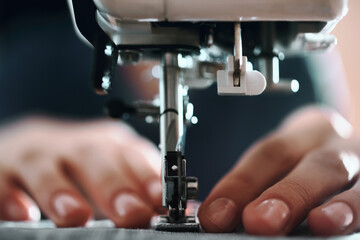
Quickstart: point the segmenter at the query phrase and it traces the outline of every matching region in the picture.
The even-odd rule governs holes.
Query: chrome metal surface
[[[184,131],[183,114],[183,97],[182,93],[183,89],[182,82],[180,78],[178,63],[178,53],[164,53],[161,62],[163,70],[162,76],[159,81],[160,109],[160,146],[162,158],[162,181],[163,191],[162,202],[164,207],[166,207],[166,188],[164,174],[166,153],[170,151],[177,151],[179,146],[181,146]]]
[[[160,79],[159,87],[160,101],[160,135],[160,142],[162,155],[165,156],[167,151],[176,151],[179,144],[181,144],[181,139],[183,135],[183,127],[184,129],[183,120],[183,89],[182,82],[180,78],[178,63],[178,53],[165,53],[162,58],[161,65],[163,69],[163,73]]]
[[[240,78],[242,62],[242,55],[243,57],[242,50],[242,46],[241,31],[241,27],[240,23],[235,23],[234,26],[234,57],[235,55],[234,65],[233,82],[234,86],[239,87],[240,87]]]

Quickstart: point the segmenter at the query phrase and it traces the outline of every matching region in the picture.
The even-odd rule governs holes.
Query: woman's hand
[[[200,208],[198,214],[202,226],[206,232],[231,232],[242,222],[246,231],[251,234],[262,235],[283,235],[288,233],[308,216],[308,226],[315,235],[334,235],[352,233],[360,228],[360,195],[359,166],[360,140],[351,136],[351,126],[341,117],[333,112],[309,108],[296,113],[286,120],[279,129],[254,145],[240,160],[237,164],[215,187]],[[339,192],[351,184],[355,183],[352,187],[344,192]]]
[[[59,227],[83,226],[93,216],[93,209],[97,209],[104,215],[110,219],[119,227],[144,227],[148,225],[150,219],[161,206],[160,157],[156,147],[138,135],[125,124],[105,120],[99,121],[81,122],[59,121],[42,118],[31,118],[3,128],[0,134],[0,219],[7,220],[38,220],[40,216],[39,209]]]

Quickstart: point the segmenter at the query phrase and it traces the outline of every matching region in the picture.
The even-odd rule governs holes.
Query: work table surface
[[[311,236],[305,225],[300,226],[291,236],[283,237],[260,237],[247,235],[240,230],[238,233],[222,234],[196,233],[184,233],[160,232],[149,229],[124,229],[114,228],[112,223],[106,219],[101,221],[93,221],[89,223],[87,227],[77,228],[57,228],[49,221],[42,221],[38,223],[18,222],[10,222],[0,221],[0,239],[3,240],[24,239],[29,240],[33,239],[40,240],[47,239],[56,240],[60,239],[79,240],[109,240],[115,239],[118,240],[141,240],[145,239],[150,240],[165,240],[169,239],[174,240],[249,240],[306,240],[360,240],[360,233],[344,236],[321,238]]]

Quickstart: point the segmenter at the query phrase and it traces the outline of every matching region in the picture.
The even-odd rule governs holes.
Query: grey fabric
[[[63,229],[57,228],[49,221],[43,221],[39,223],[26,223],[0,222],[0,240],[7,240],[20,239],[33,240],[31,239],[42,240],[48,239],[55,240],[60,240],[64,239],[75,240],[108,240],[112,239],[121,240],[145,240],[165,240],[169,239],[174,240],[229,240],[305,240],[309,239],[314,240],[360,240],[360,234],[355,234],[344,236],[324,238],[311,237],[304,226],[301,227],[294,232],[292,236],[286,237],[261,237],[249,236],[243,233],[221,234],[193,233],[181,233],[159,232],[152,230],[138,229],[134,230],[128,229],[116,229],[111,222],[106,220],[107,221],[100,221],[90,222],[89,226],[82,228],[65,228]]]

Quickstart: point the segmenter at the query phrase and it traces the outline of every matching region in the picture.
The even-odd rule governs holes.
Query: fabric
[[[43,240],[47,239],[56,240],[68,239],[69,240],[116,240],[161,240],[184,240],[182,239],[191,240],[356,240],[360,239],[360,234],[354,234],[346,236],[332,237],[324,238],[312,237],[309,233],[304,225],[300,226],[290,237],[264,237],[250,236],[243,233],[219,234],[197,233],[185,233],[159,232],[152,230],[138,229],[134,230],[130,229],[116,229],[111,222],[107,220],[99,221],[90,222],[89,226],[85,228],[55,228],[53,224],[49,221],[43,221],[39,223],[26,223],[4,222],[0,222],[0,239],[3,240],[23,239],[30,240]]]

